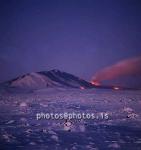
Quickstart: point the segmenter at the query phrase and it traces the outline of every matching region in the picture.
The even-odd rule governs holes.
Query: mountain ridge
[[[50,87],[62,87],[67,88],[65,87],[72,88],[89,88],[93,88],[94,86],[89,82],[85,81],[85,80],[73,75],[69,73],[68,73],[55,69],[47,71],[34,72],[25,74],[9,81],[5,82],[4,83],[6,87],[14,88],[31,89],[38,89]]]

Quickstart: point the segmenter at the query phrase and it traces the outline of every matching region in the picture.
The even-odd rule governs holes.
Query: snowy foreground
[[[113,149],[122,150],[141,150],[141,91],[127,91],[113,90],[91,89],[87,90],[71,89],[55,89],[51,89],[42,90],[26,93],[6,93],[0,94],[0,149],[3,150],[115,150]],[[58,113],[69,112],[82,113],[80,112],[89,113],[93,113],[97,114],[104,113],[108,114],[108,119],[102,118],[80,120],[76,119],[71,120],[71,126],[69,131],[64,125],[66,120],[55,120],[51,119],[49,120],[43,119],[37,120],[36,114],[41,112],[46,113]]]

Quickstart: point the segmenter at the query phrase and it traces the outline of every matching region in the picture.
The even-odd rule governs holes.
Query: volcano
[[[82,90],[91,88],[106,89],[112,89],[117,90],[114,85],[109,86],[100,84],[95,84],[92,82],[85,81],[85,80],[78,77],[69,73],[64,72],[56,69],[53,70],[36,72],[29,73],[18,77],[14,79],[0,84],[0,89],[3,90],[10,90],[10,91],[14,89],[19,90],[32,90],[50,88],[75,88],[80,89]],[[132,88],[122,87],[118,87],[118,90],[132,89],[133,90]]]
[[[82,89],[83,86],[84,90],[86,88],[90,88],[95,87],[92,84],[84,80],[69,73],[63,72],[59,70],[54,69],[54,70],[47,71],[35,72],[26,74],[18,77],[3,84],[7,87],[13,88],[28,89],[39,89],[51,87],[55,87],[70,88],[78,88]]]

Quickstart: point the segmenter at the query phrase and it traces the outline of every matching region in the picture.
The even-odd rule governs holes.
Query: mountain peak
[[[64,72],[57,69],[53,69],[49,71],[52,72]]]

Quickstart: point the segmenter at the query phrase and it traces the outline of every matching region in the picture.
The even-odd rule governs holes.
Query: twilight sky
[[[46,70],[53,69],[57,69],[65,71],[81,77],[89,81],[96,72],[108,66],[110,66],[121,60],[127,59],[141,55],[141,4],[140,0],[22,0],[1,0],[0,3],[0,73],[0,82],[10,79],[25,73]],[[141,79],[137,76],[136,81],[141,85]]]

